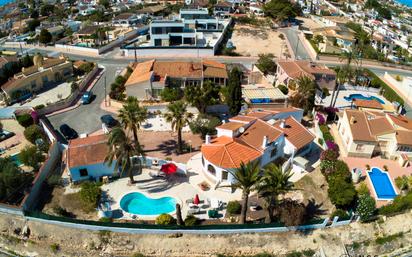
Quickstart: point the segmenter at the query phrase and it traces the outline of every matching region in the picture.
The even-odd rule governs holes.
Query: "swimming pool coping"
[[[399,193],[396,188],[388,171],[385,171],[378,167],[371,167],[371,169],[370,170],[366,170],[366,174],[368,178],[370,183],[371,183],[373,189],[373,193],[376,200],[383,201],[392,201],[395,199],[379,198],[376,192],[374,184],[373,184],[372,180],[369,175],[369,171],[370,173],[374,168],[378,169],[383,173],[387,175],[392,187],[393,188],[396,195],[395,197],[399,195]]]

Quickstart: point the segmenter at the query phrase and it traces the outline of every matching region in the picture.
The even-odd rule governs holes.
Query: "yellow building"
[[[37,54],[33,59],[34,65],[26,68],[23,68],[21,72],[17,74],[1,87],[5,95],[12,100],[16,100],[28,94],[37,92],[41,90],[46,86],[62,81],[72,76],[73,74],[73,66],[71,61],[67,60],[63,55],[58,58],[44,58]]]

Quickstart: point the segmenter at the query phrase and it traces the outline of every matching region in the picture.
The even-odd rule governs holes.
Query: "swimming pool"
[[[21,152],[17,153],[16,153],[12,155],[10,155],[10,159],[18,166],[23,166],[23,164],[20,159],[19,157],[19,153]]]
[[[125,211],[132,214],[143,215],[157,215],[165,213],[170,213],[175,211],[176,200],[171,197],[164,197],[155,199],[147,197],[143,194],[138,192],[133,192],[127,194],[123,196],[120,202],[120,207]]]
[[[393,200],[397,195],[397,194],[389,176],[388,172],[385,172],[378,168],[374,167],[368,172],[368,176],[373,186],[375,193],[376,196],[378,200]]]
[[[345,96],[344,99],[350,102],[354,100],[354,99],[367,100],[375,100],[382,104],[385,104],[385,102],[381,99],[377,97],[373,96],[367,96],[360,94],[350,94],[349,96]]]

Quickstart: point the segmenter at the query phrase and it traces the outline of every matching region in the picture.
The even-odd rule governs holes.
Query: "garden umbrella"
[[[165,173],[166,174],[172,174],[177,172],[177,166],[173,163],[165,163],[167,164],[163,164],[161,168],[161,171]]]
[[[200,201],[198,194],[196,194],[194,199],[193,204],[197,205],[201,202]]]

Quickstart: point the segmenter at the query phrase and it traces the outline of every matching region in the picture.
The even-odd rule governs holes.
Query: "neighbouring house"
[[[143,23],[144,21],[143,17],[136,15],[138,14],[130,13],[121,13],[113,18],[112,21],[113,26],[130,27],[135,26],[140,23]]]
[[[62,55],[58,58],[44,58],[38,54],[33,59],[34,65],[26,68],[22,68],[22,72],[16,74],[7,82],[1,86],[1,88],[6,97],[12,100],[18,100],[23,97],[41,91],[45,87],[55,83],[61,82],[73,75],[73,67],[72,62]]]
[[[152,60],[140,63],[137,64],[129,78],[125,84],[127,95],[130,95],[145,99],[159,98],[160,92],[166,87],[171,86],[177,87],[200,86],[203,82],[208,80],[213,82],[218,86],[225,86],[227,81],[228,76],[227,72],[226,65],[218,62],[204,59],[200,61],[164,61]]]
[[[332,91],[335,86],[336,82],[336,72],[323,65],[312,63],[314,62],[303,60],[283,60],[278,62],[276,74],[276,85],[282,84],[290,87],[291,80],[295,82],[300,78],[307,76],[306,77],[313,79],[320,88],[326,88]]]
[[[233,9],[232,8],[232,3],[230,3],[226,1],[221,1],[217,3],[216,3],[213,8],[213,12],[215,16],[226,17],[230,16],[231,13]]]
[[[327,26],[335,26],[344,25],[349,21],[350,21],[347,17],[337,16],[321,16],[320,18],[323,23]]]
[[[303,115],[303,110],[294,108],[281,108],[283,109],[263,110],[256,110],[244,115],[240,115],[230,118],[228,122],[216,127],[217,131],[217,137],[212,139],[210,136],[206,136],[206,140],[201,149],[203,170],[207,177],[216,183],[229,184],[235,182],[234,178],[230,171],[240,167],[242,163],[247,163],[253,161],[259,161],[261,168],[272,162],[278,162],[284,160],[282,168],[285,169],[296,164],[294,160],[300,159],[311,151],[313,141],[315,136],[300,123]],[[308,167],[302,167],[304,170]]]
[[[104,161],[109,151],[109,147],[107,143],[107,135],[98,135],[96,136],[90,136],[83,138],[74,139],[69,141],[66,156],[66,162],[70,177],[73,182],[78,182],[84,180],[97,180],[104,176],[116,176],[120,174],[115,168],[115,162],[110,166]]]
[[[412,120],[404,116],[374,111],[351,110],[347,109],[343,113],[339,118],[337,127],[344,149],[348,156],[370,158],[376,156],[397,160],[405,156],[412,158]]]
[[[229,19],[221,19],[210,16],[207,8],[200,8],[198,9],[181,9],[178,18],[166,20],[153,19],[150,24],[149,29],[150,39],[144,42],[140,42],[136,45],[130,45],[122,48],[124,52],[125,56],[144,56],[177,55],[180,53],[186,56],[200,57],[213,56],[222,40],[224,32],[228,26],[230,21]]]
[[[312,29],[313,35],[314,37],[319,36],[323,37],[323,42],[319,42],[319,50],[322,52],[333,52],[336,47],[341,50],[341,51],[335,53],[339,53],[342,51],[350,51],[355,38],[355,32],[345,26],[334,26],[330,27],[325,27]]]

